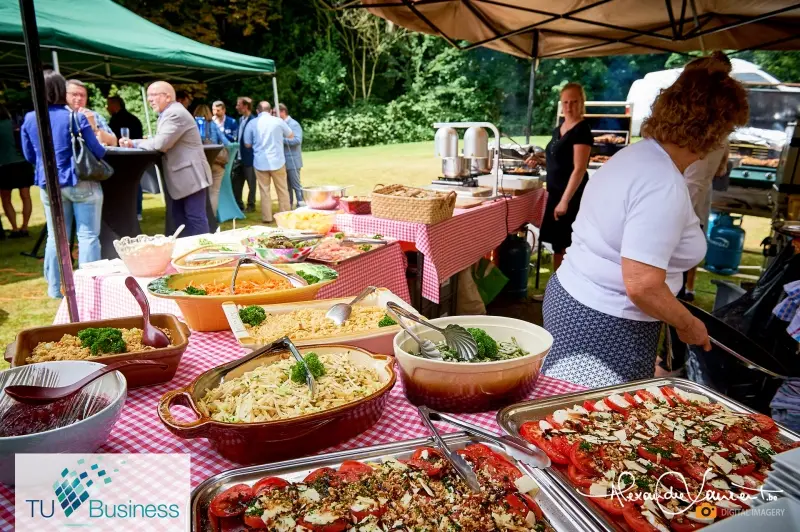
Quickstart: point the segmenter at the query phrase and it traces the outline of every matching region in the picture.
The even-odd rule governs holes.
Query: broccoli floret
[[[496,341],[487,334],[485,330],[477,328],[468,328],[467,330],[475,340],[478,346],[478,353],[477,357],[480,359],[495,359],[498,354],[499,347]]]
[[[298,275],[304,279],[308,284],[308,285],[312,285],[317,283],[320,282],[320,278],[314,275],[301,271],[297,271],[297,275]]]
[[[387,327],[395,325],[397,325],[397,322],[387,315],[385,314],[383,318],[379,321],[378,326],[379,327]]]
[[[260,306],[251,305],[239,310],[239,316],[243,323],[253,326],[260,325],[266,318],[266,311]]]
[[[358,250],[359,249],[364,252],[369,252],[372,248],[372,246],[368,244],[364,244],[364,245],[359,246]]]
[[[197,288],[193,286],[188,286],[183,289],[183,291],[188,295],[207,295],[207,294],[206,290]]]
[[[325,375],[326,371],[324,366],[316,354],[312,352],[304,357],[305,365],[298,361],[292,366],[290,374],[291,380],[299,384],[305,383],[306,379],[306,367],[307,365],[313,377],[318,378]]]
[[[341,232],[334,234],[334,238],[339,240],[343,240],[345,236],[345,234]]]
[[[115,328],[89,328],[78,332],[77,335],[81,342],[83,347],[89,348],[93,356],[97,356],[101,354],[118,353],[122,353],[126,351],[126,345],[120,330]]]
[[[377,234],[372,237],[375,239],[380,240],[384,238],[383,235],[379,234]]]

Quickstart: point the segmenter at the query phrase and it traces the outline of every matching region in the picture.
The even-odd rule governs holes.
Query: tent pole
[[[279,103],[278,94],[278,89],[276,75],[272,75],[272,81],[274,101],[274,109],[277,116]]]
[[[145,115],[148,133],[149,138],[153,136],[149,112],[149,107],[146,98],[145,88],[143,84],[140,84],[140,88]],[[164,185],[159,166],[155,165],[156,174],[161,194],[162,204],[166,205]]]
[[[33,0],[19,0],[25,49],[31,85],[34,108],[37,119],[39,141],[41,149],[46,183],[46,190],[49,199],[54,236],[56,243],[56,251],[58,256],[62,287],[66,298],[70,321],[77,322],[79,318],[73,275],[72,262],[60,191],[48,106],[46,99],[42,62],[39,54],[40,44]]]
[[[53,70],[56,72],[60,73],[59,63],[57,51],[56,50],[52,50],[51,52],[52,56]]]
[[[530,140],[532,129],[532,122],[534,101],[535,81],[538,58],[538,46],[539,32],[534,30],[533,37],[531,66],[530,75],[529,86],[528,103],[526,119],[526,127],[525,131],[526,137],[526,144],[530,144]]]

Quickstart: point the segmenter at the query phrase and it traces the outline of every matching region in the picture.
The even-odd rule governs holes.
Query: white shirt
[[[706,241],[692,206],[684,178],[668,155],[655,140],[645,139],[620,151],[595,173],[586,186],[577,218],[573,225],[572,245],[566,250],[566,258],[557,273],[560,283],[570,295],[584,305],[609,315],[640,321],[656,321],[633,304],[627,296],[622,274],[621,261],[623,257],[657,267],[667,271],[666,282],[674,294],[682,287],[682,273],[697,265],[706,254]]]
[[[268,113],[260,113],[257,118],[248,125],[245,132],[245,144],[252,145],[254,156],[253,166],[259,171],[272,171],[277,170],[285,166],[284,146],[283,139],[290,136],[292,132],[288,125],[281,119]]]
[[[730,149],[727,141],[723,146],[709,153],[706,157],[691,164],[684,173],[684,175],[692,204],[695,212],[699,219],[702,226],[707,226],[711,208],[712,187],[712,183],[715,176],[720,167],[725,154]]]

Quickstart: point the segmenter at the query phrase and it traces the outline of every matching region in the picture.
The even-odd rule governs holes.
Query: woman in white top
[[[545,328],[554,336],[554,344],[544,363],[543,373],[594,388],[653,376],[661,321],[671,324],[685,343],[711,348],[705,326],[674,297],[682,285],[682,273],[697,265],[705,256],[706,244],[683,177],[684,170],[719,146],[735,127],[746,124],[749,112],[744,88],[730,77],[722,54],[699,60],[700,68],[690,63],[675,83],[660,94],[642,130],[645,139],[618,152],[588,181],[573,230],[572,242],[561,267],[548,283],[543,308]]]

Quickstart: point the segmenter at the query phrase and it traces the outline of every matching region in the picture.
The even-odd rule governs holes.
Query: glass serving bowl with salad
[[[270,263],[277,264],[285,264],[302,262],[312,253],[319,243],[320,239],[304,240],[294,240],[284,235],[275,235],[264,234],[249,237],[243,240],[242,244],[246,246],[260,258]]]

